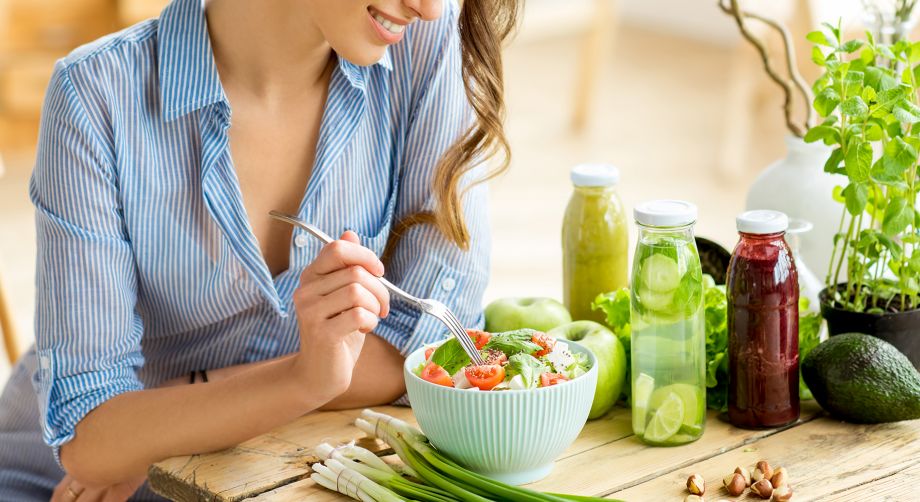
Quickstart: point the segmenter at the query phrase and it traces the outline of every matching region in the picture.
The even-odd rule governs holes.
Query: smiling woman
[[[38,244],[36,343],[17,366],[0,400],[0,500],[99,500],[156,498],[143,484],[146,466],[165,457],[223,449],[319,408],[359,407],[395,401],[405,390],[401,371],[404,355],[442,336],[437,323],[400,304],[393,304],[374,276],[384,275],[408,292],[442,301],[470,328],[482,325],[481,297],[488,278],[489,240],[483,181],[507,166],[500,48],[517,14],[515,1],[467,0],[464,5],[436,0],[279,0],[274,2],[175,0],[158,17],[78,49],[58,63],[48,89],[30,194],[36,209]],[[270,208],[292,213],[341,238],[323,247],[267,217]],[[487,171],[481,160],[502,153],[496,171]]]

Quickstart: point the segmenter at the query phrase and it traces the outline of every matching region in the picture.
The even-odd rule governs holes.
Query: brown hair
[[[422,212],[409,215],[396,223],[384,256],[388,258],[396,243],[409,227],[420,224],[435,225],[445,237],[462,249],[469,249],[470,239],[463,212],[462,200],[465,190],[460,189],[460,181],[476,164],[500,154],[500,158],[495,167],[467,188],[487,181],[503,173],[509,167],[511,152],[503,127],[505,111],[502,54],[503,43],[516,26],[520,0],[463,0],[459,18],[459,29],[461,45],[462,73],[467,98],[477,120],[444,154],[436,167],[432,185],[437,201],[436,212]]]

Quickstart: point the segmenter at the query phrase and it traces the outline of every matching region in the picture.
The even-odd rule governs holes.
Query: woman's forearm
[[[144,474],[150,464],[172,456],[213,451],[229,447],[290,421],[324,404],[344,390],[325,388],[322,375],[315,375],[296,367],[296,359],[289,357],[251,367],[205,385],[187,385],[131,392],[114,397],[91,412],[77,425],[75,438],[61,448],[61,460],[68,473],[87,484],[111,485]]]
[[[367,336],[348,389],[329,400],[330,392],[323,388],[323,382],[299,381],[290,377],[296,354],[259,362],[208,370],[208,385],[189,385],[189,377],[185,376],[163,383],[160,388],[124,394],[111,399],[92,412],[78,425],[75,439],[61,449],[62,461],[70,474],[85,483],[109,484],[144,474],[149,464],[176,455],[207,452],[232,446],[296,418],[325,404],[322,409],[345,409],[391,403],[405,392],[402,370],[403,358],[395,348],[378,336]]]

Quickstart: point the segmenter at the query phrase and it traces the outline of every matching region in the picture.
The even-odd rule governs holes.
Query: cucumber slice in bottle
[[[672,258],[663,254],[656,253],[645,258],[642,263],[640,282],[641,286],[655,292],[669,292],[675,290],[679,285],[682,274],[678,263]]]
[[[639,303],[648,310],[659,311],[665,310],[671,306],[674,296],[674,291],[664,292],[660,292],[641,287],[639,288],[638,295]]]

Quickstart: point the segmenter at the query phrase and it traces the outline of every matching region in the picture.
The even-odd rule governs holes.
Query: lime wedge
[[[632,395],[632,412],[634,432],[640,434],[644,432],[649,401],[654,389],[655,382],[653,377],[643,373],[639,373],[635,379]]]
[[[680,285],[681,273],[678,263],[670,257],[663,254],[652,254],[643,260],[642,265],[640,281],[641,286],[655,292],[670,292],[676,289]]]
[[[678,395],[670,392],[661,405],[652,416],[647,425],[643,436],[645,440],[652,442],[664,442],[674,435],[680,429],[684,415],[683,403]]]
[[[701,389],[693,385],[681,383],[677,383],[656,389],[649,399],[648,406],[652,409],[657,409],[661,407],[669,395],[673,393],[681,400],[683,407],[683,416],[682,425],[689,428],[684,432],[692,434],[693,429],[701,433],[701,428],[704,400]]]

